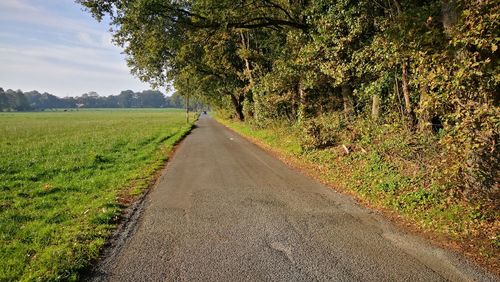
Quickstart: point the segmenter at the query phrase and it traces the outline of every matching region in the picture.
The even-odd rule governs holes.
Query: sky
[[[0,0],[0,88],[28,91],[35,90],[42,92],[47,92],[60,97],[69,96],[77,96],[90,91],[95,91],[101,95],[117,95],[123,90],[141,91],[151,87],[131,75],[120,47],[114,46],[111,42],[112,38],[107,21],[98,22],[78,4],[71,0]]]

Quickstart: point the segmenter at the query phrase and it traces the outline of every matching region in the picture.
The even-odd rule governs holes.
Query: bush
[[[336,114],[332,115],[323,115],[315,118],[311,118],[303,122],[303,134],[301,140],[301,146],[303,150],[321,149],[337,145],[340,141],[340,135],[342,131],[346,129],[346,123],[344,119],[341,115]]]

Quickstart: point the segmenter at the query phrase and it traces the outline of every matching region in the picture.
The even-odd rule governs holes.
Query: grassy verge
[[[448,247],[465,254],[498,274],[500,243],[500,231],[499,210],[478,201],[471,201],[450,193],[452,183],[440,177],[440,171],[447,163],[439,164],[442,157],[434,145],[437,137],[431,136],[415,140],[414,135],[390,126],[382,126],[370,127],[370,124],[355,124],[348,130],[343,130],[337,138],[335,146],[328,146],[322,149],[303,150],[303,132],[297,127],[278,123],[270,124],[264,128],[223,118],[218,116],[218,121],[269,150],[275,152],[283,160],[299,168],[320,181],[352,195],[364,204],[383,211],[386,215],[433,240],[437,244]]]
[[[22,281],[41,280],[77,280],[79,271],[88,266],[91,261],[96,258],[113,228],[116,217],[122,208],[120,198],[139,194],[147,188],[157,170],[162,167],[174,145],[191,129],[191,125],[186,125],[184,112],[174,110],[122,110],[118,111],[91,111],[44,113],[0,113],[0,281],[18,280]]]

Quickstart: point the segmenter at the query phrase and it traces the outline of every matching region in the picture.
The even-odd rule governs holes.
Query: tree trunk
[[[442,18],[442,22],[445,32],[448,36],[451,36],[452,30],[454,26],[458,20],[458,13],[457,9],[456,0],[442,0],[441,7]]]
[[[380,96],[376,94],[372,96],[372,119],[376,121],[379,119],[380,115]]]
[[[424,132],[430,132],[430,131],[432,127],[431,119],[427,104],[428,100],[428,93],[429,89],[427,85],[421,85],[420,88],[420,100],[419,104],[420,112],[418,119],[418,127],[419,131]]]
[[[253,89],[254,81],[252,72],[252,68],[250,60],[245,56],[243,59],[245,63],[245,70],[244,72],[249,82],[248,89],[250,90],[252,87]],[[248,37],[242,32],[240,32],[241,42],[244,49],[248,52],[249,48],[249,41]]]
[[[231,100],[233,104],[235,112],[236,112],[238,120],[240,121],[244,121],[243,104],[244,96],[243,99],[240,97],[239,98],[232,94],[231,95]]]
[[[403,105],[402,100],[400,96],[399,85],[397,77],[397,74],[395,77],[394,92],[396,95],[398,99],[398,109],[400,113],[401,123],[402,124],[406,123],[404,121],[405,117],[403,108],[402,103]]]
[[[307,93],[304,88],[302,83],[300,81],[299,83],[297,89],[299,96],[298,116],[297,118],[299,123],[301,123],[308,117],[307,108]]]
[[[186,94],[185,100],[186,112],[186,123],[190,124],[189,123],[189,94]]]
[[[252,91],[254,86],[253,69],[252,65],[246,54],[245,55],[243,59],[245,64],[244,76],[245,75],[248,81],[248,85],[244,88],[244,95],[246,95],[249,102],[253,102],[253,93]],[[245,35],[243,31],[241,31],[240,34],[241,39],[241,43],[243,47],[247,54],[249,52],[250,44],[249,37]],[[253,109],[250,107],[248,110],[248,117],[249,115],[252,119],[254,115]]]
[[[401,14],[402,10],[401,4],[400,4],[398,0],[393,0],[393,2],[396,8],[396,11],[398,15]]]
[[[412,127],[414,126],[414,113],[413,108],[411,102],[409,86],[408,69],[408,63],[406,59],[403,61],[402,68],[402,89],[405,105],[405,114],[409,124],[411,128]]]
[[[347,117],[352,115],[354,111],[354,100],[352,94],[352,90],[348,82],[345,82],[341,87],[341,92],[343,100],[343,102],[344,112]]]

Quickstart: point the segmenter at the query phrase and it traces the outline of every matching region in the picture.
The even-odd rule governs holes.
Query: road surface
[[[422,240],[403,233],[374,212],[359,206],[351,199],[332,190],[291,169],[275,158],[208,117],[202,116],[193,132],[184,140],[154,189],[146,198],[136,225],[124,241],[123,245],[102,261],[91,280],[100,281],[445,281],[496,281],[494,277],[469,264],[461,257],[431,246]]]

